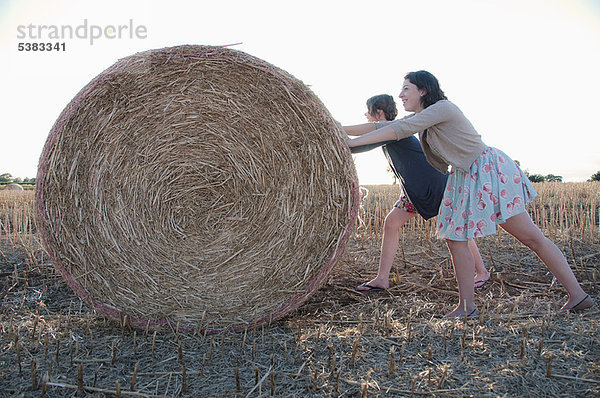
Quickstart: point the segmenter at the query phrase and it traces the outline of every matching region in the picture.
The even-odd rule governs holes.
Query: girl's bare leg
[[[384,228],[378,274],[377,277],[366,283],[368,286],[377,287],[385,289],[389,288],[389,275],[399,246],[400,230],[405,223],[416,215],[416,213],[410,213],[396,207],[394,207],[386,217],[384,224]],[[368,287],[360,285],[355,288],[359,291],[366,291],[370,290]]]
[[[566,310],[571,309],[579,304],[578,309],[584,309],[595,305],[591,299],[585,301],[587,295],[580,285],[572,271],[564,255],[556,245],[542,234],[538,227],[533,223],[528,213],[523,212],[508,219],[501,227],[512,235],[525,245],[533,250],[540,259],[554,275],[567,291],[569,298],[562,308],[562,310]]]
[[[458,285],[459,293],[459,302],[457,306],[452,312],[448,313],[445,317],[449,318],[465,316],[465,308],[467,315],[471,314],[476,309],[474,299],[474,281],[473,277],[475,270],[475,261],[469,246],[468,241],[461,241],[445,240],[450,251]]]
[[[474,259],[475,267],[475,278],[474,276],[475,288],[481,287],[490,279],[490,275],[486,268],[477,246],[474,240],[469,240],[468,243],[469,250],[470,250]]]

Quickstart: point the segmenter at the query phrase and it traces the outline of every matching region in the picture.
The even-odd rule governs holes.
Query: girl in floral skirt
[[[378,273],[374,279],[355,287],[355,291],[364,292],[376,291],[389,288],[389,277],[399,244],[400,232],[403,225],[418,214],[426,220],[436,216],[441,203],[449,173],[442,173],[431,166],[426,160],[419,142],[414,135],[399,140],[352,148],[352,153],[360,153],[381,146],[388,160],[390,166],[400,183],[402,194],[400,198],[385,218]],[[395,101],[391,95],[384,94],[371,97],[367,101],[367,110],[365,116],[369,122],[389,122],[395,119],[398,113]],[[472,238],[467,244],[473,256],[475,268],[474,285],[475,289],[483,288],[491,276],[486,269],[476,244]]]
[[[446,241],[452,257],[459,290],[459,303],[446,317],[476,316],[477,312],[474,300],[474,259],[467,243],[469,239],[495,234],[498,224],[525,245],[532,249],[568,292],[569,298],[560,311],[579,311],[593,306],[594,302],[582,289],[562,253],[555,244],[545,237],[532,221],[525,207],[537,195],[529,180],[514,161],[500,150],[485,145],[480,136],[458,107],[447,99],[434,76],[425,70],[406,74],[400,95],[405,110],[415,113],[385,125],[374,123],[343,127],[347,134],[360,137],[348,140],[348,145],[352,147],[405,138],[418,133],[423,151],[428,162],[443,174],[452,165],[437,219],[437,235]]]

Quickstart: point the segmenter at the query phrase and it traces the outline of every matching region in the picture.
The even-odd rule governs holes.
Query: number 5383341
[[[35,43],[28,42],[23,43],[18,43],[18,51],[66,51],[66,43],[62,43],[58,42],[54,43],[50,42],[42,43],[33,42]]]

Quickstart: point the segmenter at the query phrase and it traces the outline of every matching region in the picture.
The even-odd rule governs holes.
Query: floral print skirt
[[[409,213],[418,213],[415,207],[410,201],[408,197],[406,195],[402,195],[400,199],[394,205],[394,207],[398,208],[405,211]]]
[[[526,210],[525,205],[534,200],[537,194],[530,181],[520,168],[511,158],[497,148],[487,147],[471,166],[468,172],[453,169],[448,179],[437,219],[437,236],[442,239],[463,241],[496,233],[497,225],[504,223],[507,219]]]

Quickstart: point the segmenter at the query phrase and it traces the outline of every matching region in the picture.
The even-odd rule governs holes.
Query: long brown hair
[[[421,97],[421,103],[424,109],[440,100],[447,100],[447,98],[442,90],[436,77],[432,74],[424,70],[414,72],[410,72],[404,77],[412,83],[416,85],[418,89],[427,91],[425,95]]]

